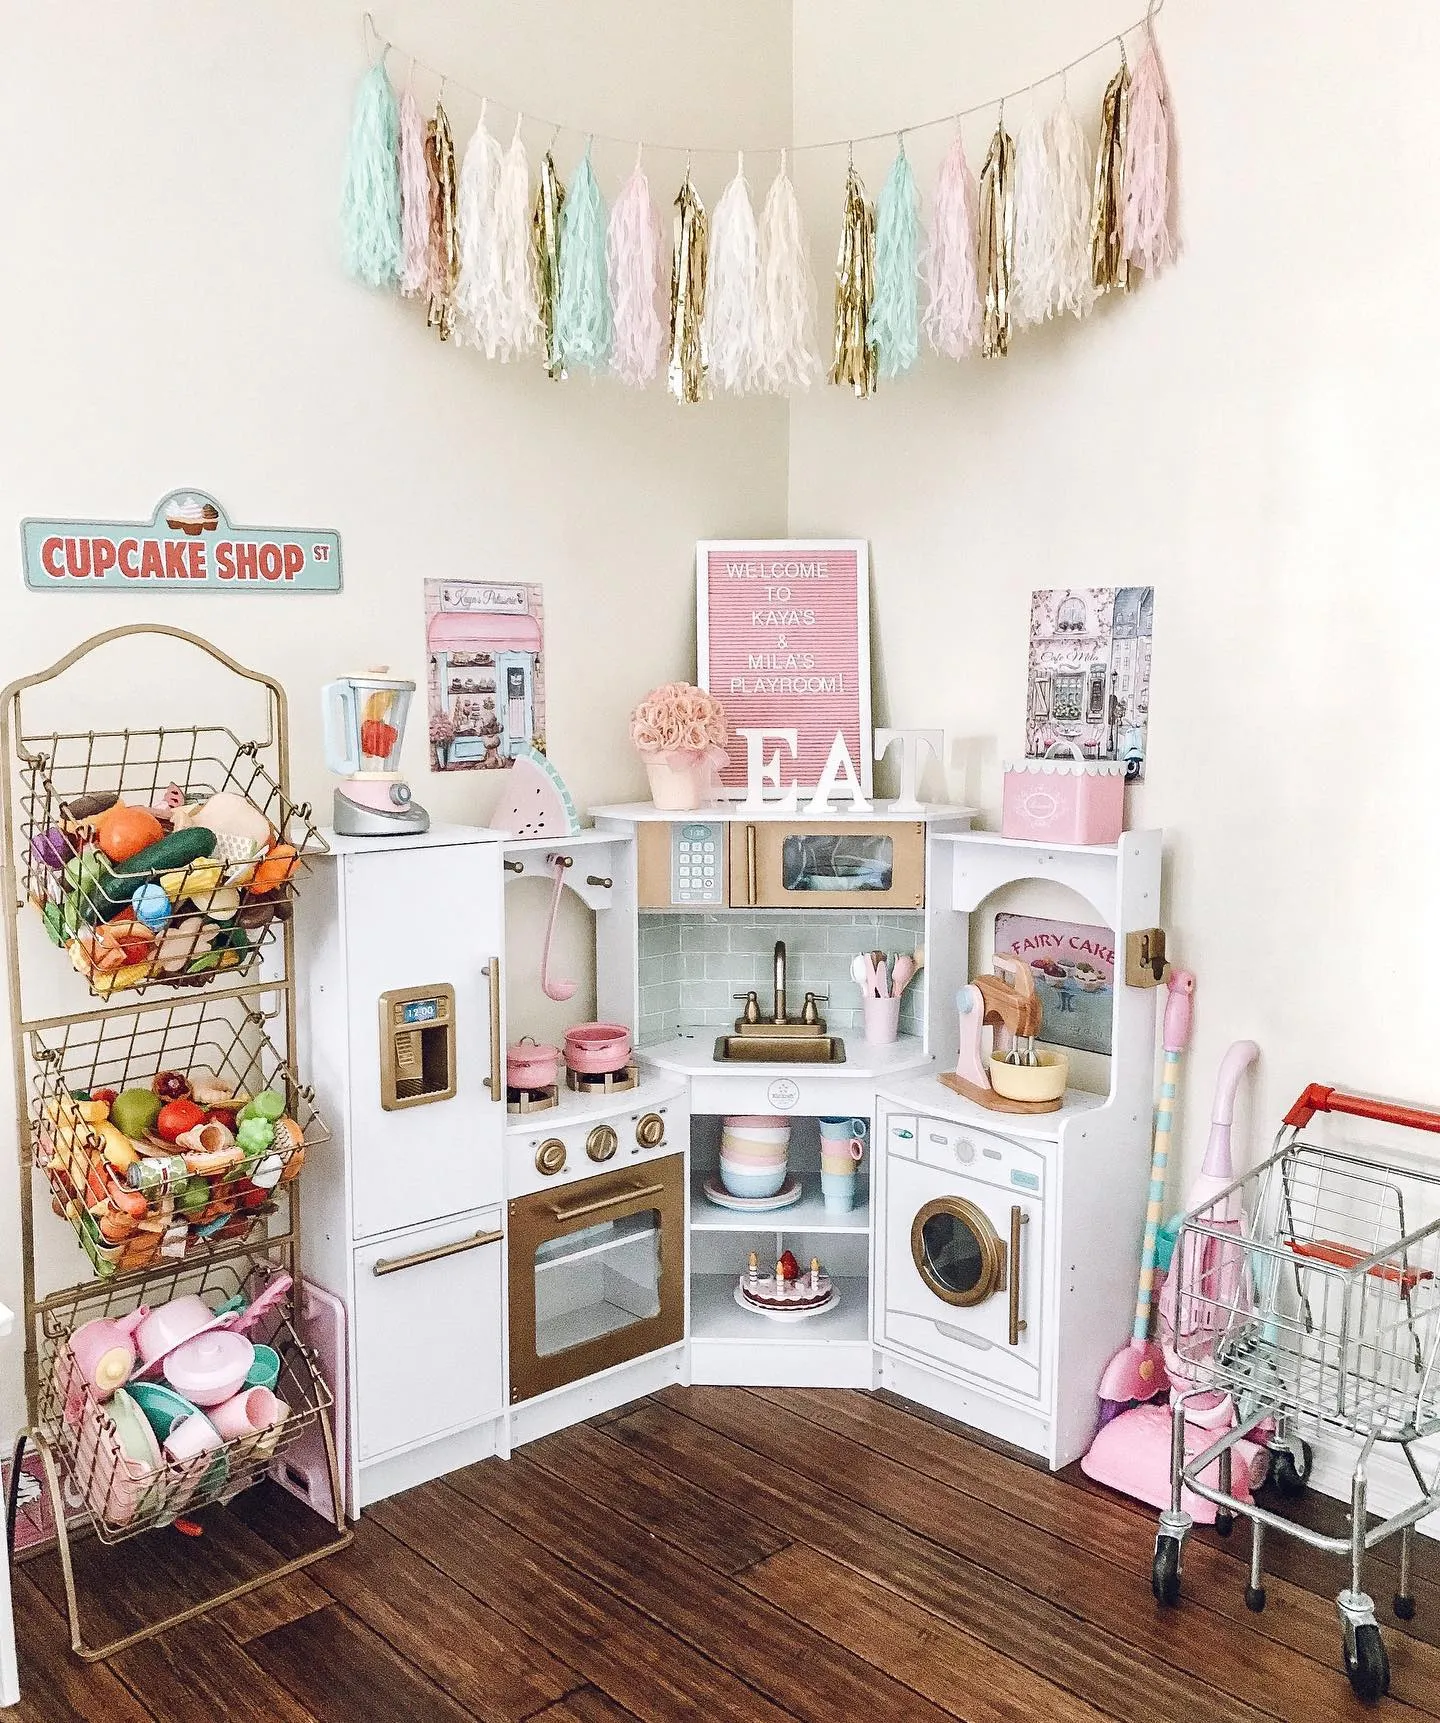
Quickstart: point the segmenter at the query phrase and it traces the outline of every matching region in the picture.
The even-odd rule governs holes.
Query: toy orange
[[[255,867],[249,888],[258,893],[267,893],[278,889],[290,880],[299,869],[299,856],[294,846],[287,843],[276,843]]]
[[[124,862],[164,837],[164,829],[158,820],[148,809],[135,807],[118,800],[114,805],[99,816],[95,822],[96,839],[101,850],[114,862]]]

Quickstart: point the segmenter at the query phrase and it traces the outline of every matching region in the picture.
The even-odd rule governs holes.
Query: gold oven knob
[[[607,1161],[616,1154],[618,1146],[618,1135],[611,1125],[596,1125],[589,1133],[586,1140],[586,1152],[591,1160],[597,1162]]]
[[[648,1113],[639,1120],[636,1127],[636,1140],[643,1148],[653,1148],[661,1145],[665,1138],[665,1121],[659,1113]]]
[[[540,1173],[547,1176],[557,1174],[564,1169],[566,1162],[566,1146],[562,1139],[550,1138],[542,1142],[535,1155],[535,1166]]]

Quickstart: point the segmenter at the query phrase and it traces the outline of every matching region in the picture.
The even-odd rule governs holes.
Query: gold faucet
[[[762,1015],[755,988],[734,996],[743,1002],[742,1015],[735,1021],[735,1032],[741,1036],[765,1035],[801,1039],[819,1039],[826,1036],[827,1026],[818,1009],[820,1002],[829,998],[807,990],[799,1018],[788,1016],[786,976],[787,953],[784,940],[776,940],[774,948],[773,1015],[767,1018]]]

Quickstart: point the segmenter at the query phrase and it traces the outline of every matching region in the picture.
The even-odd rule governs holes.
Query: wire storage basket
[[[183,1258],[209,1246],[234,1246],[266,1231],[310,1149],[330,1136],[307,1087],[300,1084],[269,1036],[272,1019],[257,1007],[265,995],[177,1001],[155,1009],[101,1013],[30,1031],[31,1133],[35,1163],[48,1181],[54,1207],[73,1227],[97,1275],[106,1279]]]
[[[201,987],[222,973],[245,974],[291,912],[299,876],[311,856],[325,847],[305,805],[293,804],[262,762],[260,745],[217,726],[17,735],[20,776],[17,867],[24,895],[97,999],[157,987]]]
[[[255,1403],[262,1409],[263,1426],[223,1439],[209,1418],[220,1410],[192,1405],[166,1384],[163,1364],[146,1372],[138,1363],[126,1385],[103,1397],[89,1384],[72,1340],[88,1323],[119,1320],[138,1308],[140,1289],[100,1288],[45,1309],[41,1337],[39,1427],[50,1443],[60,1471],[67,1514],[87,1520],[100,1540],[111,1545],[193,1514],[213,1502],[226,1502],[273,1472],[280,1458],[330,1409],[334,1401],[311,1349],[301,1340],[292,1320],[288,1277],[271,1262],[243,1257],[209,1264],[200,1272],[177,1266],[169,1276],[149,1277],[142,1294],[149,1309],[181,1295],[196,1295],[216,1313],[257,1303],[268,1290],[274,1301],[248,1333],[251,1343],[269,1348],[278,1361],[273,1387]],[[181,1450],[179,1426],[190,1421],[191,1440]]]
[[[1242,1410],[1258,1403],[1313,1429],[1326,1425],[1384,1441],[1409,1440],[1440,1429],[1440,1208],[1434,1176],[1406,1171],[1361,1154],[1318,1146],[1296,1139],[1208,1206],[1186,1217],[1175,1257],[1174,1350],[1181,1380],[1233,1394]]]

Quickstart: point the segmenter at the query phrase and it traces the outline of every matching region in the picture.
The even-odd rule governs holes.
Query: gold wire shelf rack
[[[251,997],[175,1002],[153,1011],[94,1014],[29,1032],[31,1083],[30,1125],[34,1164],[48,1182],[53,1206],[72,1226],[97,1276],[106,1279],[129,1274],[219,1246],[238,1245],[266,1232],[298,1176],[307,1150],[329,1140],[329,1131],[314,1106],[312,1089],[300,1084],[269,1036],[271,1019]],[[127,1136],[110,1117],[117,1096],[131,1090],[142,1103],[159,1089],[192,1090],[190,1105],[207,1116],[207,1125],[190,1128],[182,1141],[167,1141],[152,1129],[139,1138]],[[284,1108],[277,1120],[245,1123],[241,1103],[270,1096]],[[192,1096],[212,1097],[225,1090],[231,1098],[219,1107],[200,1108]]]

